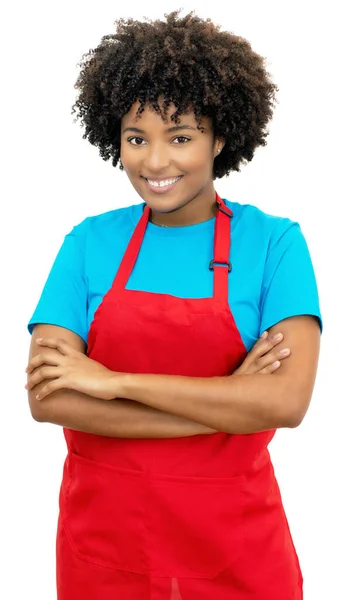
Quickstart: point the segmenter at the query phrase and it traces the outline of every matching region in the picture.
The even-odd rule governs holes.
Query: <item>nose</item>
[[[169,153],[165,145],[161,144],[149,144],[146,150],[143,161],[145,170],[152,173],[157,173],[168,168],[170,160]]]

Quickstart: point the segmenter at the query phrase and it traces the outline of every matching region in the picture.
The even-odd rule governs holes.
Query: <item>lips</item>
[[[174,188],[178,182],[182,179],[182,176],[178,176],[170,178],[162,179],[153,179],[144,177],[149,189],[150,189],[154,192],[159,193],[163,193],[170,190]]]
[[[182,176],[178,176],[176,177],[159,180],[157,179],[145,178],[148,183],[153,186],[158,187],[162,187],[176,183],[181,177]]]

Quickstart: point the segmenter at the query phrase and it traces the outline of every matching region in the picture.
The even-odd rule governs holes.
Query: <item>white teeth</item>
[[[153,181],[149,179],[146,180],[150,183],[149,184],[155,187],[165,187],[175,183],[180,179],[181,179],[181,175],[180,177],[177,177],[177,178],[160,181]]]

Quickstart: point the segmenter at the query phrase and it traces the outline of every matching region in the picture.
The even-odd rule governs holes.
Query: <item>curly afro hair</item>
[[[147,103],[164,119],[169,106],[172,102],[177,109],[170,119],[178,124],[180,115],[188,111],[193,111],[200,130],[200,117],[205,116],[211,119],[214,136],[225,140],[225,145],[221,154],[214,159],[213,178],[220,178],[232,171],[240,171],[240,163],[251,161],[257,147],[266,145],[267,125],[272,116],[278,88],[272,81],[265,67],[265,59],[253,51],[248,41],[231,33],[223,31],[209,19],[203,20],[192,12],[181,18],[177,10],[165,16],[165,21],[122,19],[115,21],[116,33],[104,36],[97,47],[84,54],[78,65],[81,69],[74,88],[79,90],[72,112],[85,128],[83,137],[99,148],[100,155],[105,161],[111,158],[114,168],[120,160],[121,119],[137,100],[141,103],[137,114],[141,115]]]

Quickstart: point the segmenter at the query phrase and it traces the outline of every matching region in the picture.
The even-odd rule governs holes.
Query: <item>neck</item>
[[[197,196],[188,202],[183,206],[172,211],[164,213],[151,210],[150,222],[165,227],[176,227],[187,226],[201,223],[209,220],[215,217],[217,209],[216,202],[216,193],[214,189],[211,194],[204,199],[202,196]]]

